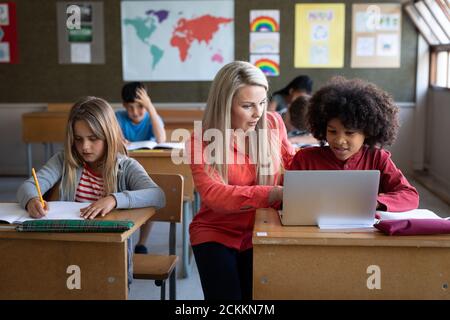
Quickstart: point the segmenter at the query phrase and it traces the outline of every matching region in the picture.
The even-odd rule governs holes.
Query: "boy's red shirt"
[[[339,160],[328,146],[322,147],[314,147],[302,149],[298,151],[293,160],[290,169],[293,170],[380,170],[380,180],[378,202],[386,207],[385,211],[398,212],[411,210],[417,208],[419,204],[419,196],[416,190],[407,180],[399,169],[395,165],[391,159],[391,155],[388,151],[378,148],[371,148],[364,146],[355,154],[345,161]]]

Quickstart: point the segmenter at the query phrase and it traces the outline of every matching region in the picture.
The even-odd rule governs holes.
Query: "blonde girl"
[[[133,159],[127,157],[122,135],[111,106],[104,99],[93,97],[86,97],[75,103],[70,112],[66,132],[64,151],[55,154],[37,174],[41,189],[43,194],[60,181],[59,192],[61,201],[69,201],[92,202],[90,206],[82,210],[81,216],[92,219],[99,215],[104,216],[114,209],[145,207],[149,206],[163,207],[165,199],[162,190],[153,182],[140,164]],[[34,180],[30,178],[22,184],[18,191],[18,199],[21,205],[29,212],[30,216],[37,218],[43,217],[47,211],[39,202]]]
[[[87,219],[92,219],[99,215],[104,216],[114,209],[149,207],[162,208],[165,204],[165,197],[163,192],[150,178],[142,166],[135,160],[127,157],[120,128],[112,108],[104,99],[93,97],[86,97],[75,103],[70,112],[66,132],[64,150],[54,155],[36,174],[43,194],[59,182],[59,196],[61,201],[68,201],[91,202],[89,206],[81,210],[80,215]],[[18,189],[17,197],[20,205],[28,211],[31,217],[38,218],[45,216],[48,211],[49,204],[45,203],[44,208],[40,203],[33,178],[29,178]],[[132,267],[129,271],[129,282],[131,282]],[[131,249],[131,242],[129,242],[129,253]],[[131,253],[128,260],[131,265]]]

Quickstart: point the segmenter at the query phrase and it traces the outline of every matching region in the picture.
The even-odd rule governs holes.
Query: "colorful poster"
[[[396,68],[400,67],[401,25],[401,4],[375,4],[354,4],[352,7],[353,12],[352,31],[352,45],[351,68]]]
[[[59,63],[64,64],[101,64],[105,63],[104,42],[103,3],[98,1],[84,2],[64,2],[60,1],[56,3],[57,9],[58,41],[58,55]]]
[[[280,14],[279,10],[250,10],[250,32],[280,32]]]
[[[258,67],[268,76],[280,76],[280,71],[279,65],[280,59],[279,55],[280,49],[280,10],[251,10],[250,13],[250,62]]]
[[[16,17],[16,4],[12,2],[0,2],[0,63],[9,63],[13,64],[18,63],[17,26]]]
[[[279,76],[280,74],[280,68],[279,64],[280,62],[279,55],[277,54],[272,55],[266,54],[268,55],[250,55],[250,63],[251,63],[259,68],[263,71],[266,76]]]
[[[345,4],[296,4],[295,11],[295,42],[294,65],[297,68],[342,68],[344,64],[344,39],[345,17]]]
[[[212,80],[221,67],[234,60],[234,2],[230,0],[222,0],[218,1],[121,1],[122,54],[123,76],[125,81],[208,81]]]

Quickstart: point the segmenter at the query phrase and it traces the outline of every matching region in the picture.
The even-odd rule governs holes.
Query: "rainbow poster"
[[[279,76],[280,74],[279,55],[251,55],[250,58],[250,62],[254,65],[261,69],[266,76]]]
[[[250,62],[258,67],[268,76],[280,76],[280,55],[280,10],[250,10],[250,37],[249,42]]]
[[[279,14],[279,10],[250,10],[250,32],[279,32],[280,30],[279,24],[280,20]]]

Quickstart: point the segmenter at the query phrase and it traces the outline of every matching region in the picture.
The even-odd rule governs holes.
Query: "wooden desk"
[[[257,209],[253,238],[253,272],[253,294],[255,299],[450,299],[450,235],[416,236],[387,236],[377,231],[346,232],[326,231],[313,227],[286,227],[281,225],[277,212],[272,209]],[[380,289],[369,289],[367,284],[373,280],[374,271],[367,271],[369,266],[380,266]]]
[[[116,210],[107,215],[103,220],[130,220],[134,222],[134,226],[131,230],[121,233],[33,233],[17,232],[13,230],[0,230],[0,299],[127,299],[128,295],[127,270],[127,239],[156,212],[153,208],[141,208],[143,209]],[[80,266],[81,273],[81,289],[67,289],[67,280],[71,273],[67,273],[67,268],[72,265]]]
[[[198,200],[195,196],[194,184],[191,170],[188,164],[174,164],[171,157],[172,150],[139,150],[135,151],[129,152],[129,156],[137,160],[144,168],[148,173],[164,173],[181,174],[184,179],[184,199],[183,206],[182,229],[182,262],[180,270],[181,277],[183,278],[187,277],[190,273],[191,268],[192,252],[190,248],[189,235],[189,224],[192,220],[194,212],[198,207]]]

